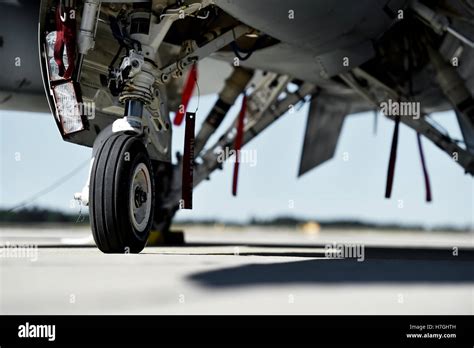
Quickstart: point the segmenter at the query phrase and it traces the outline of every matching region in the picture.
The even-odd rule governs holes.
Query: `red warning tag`
[[[191,99],[197,82],[198,76],[197,64],[193,64],[193,65],[190,71],[186,82],[183,91],[181,105],[175,116],[174,125],[180,126],[184,118],[186,110]]]
[[[237,128],[237,132],[235,140],[234,147],[236,154],[236,160],[234,166],[233,178],[232,191],[233,196],[237,196],[237,190],[238,178],[240,159],[240,151],[242,146],[244,131],[243,133],[244,127],[244,123],[246,114],[247,102],[247,98],[245,93],[242,100],[242,104],[238,119]]]

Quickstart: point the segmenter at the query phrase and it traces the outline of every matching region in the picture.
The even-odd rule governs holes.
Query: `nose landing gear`
[[[171,141],[172,131],[170,125],[166,82],[182,77],[183,72],[198,61],[220,50],[251,31],[249,27],[236,23],[231,27],[224,26],[216,32],[211,31],[198,40],[191,40],[194,34],[190,33],[184,42],[180,53],[176,54],[164,47],[165,54],[159,50],[173,23],[181,20],[183,16],[196,15],[204,8],[212,5],[212,0],[202,0],[188,4],[177,2],[175,7],[169,6],[159,15],[152,11],[149,3],[140,4],[135,1],[123,1],[128,4],[117,13],[109,8],[106,13],[101,13],[101,0],[86,0],[81,20],[81,30],[78,35],[81,56],[77,82],[89,94],[88,98],[95,101],[98,95],[91,92],[97,81],[109,87],[109,91],[101,90],[111,98],[111,105],[99,103],[98,114],[103,122],[91,131],[95,131],[91,172],[85,188],[75,197],[89,207],[92,232],[98,248],[105,253],[139,253],[145,246],[152,227],[163,234],[168,231],[173,216],[179,206],[180,177],[181,167],[173,167],[171,160]],[[116,56],[106,69],[100,54],[88,54],[104,42],[117,39],[120,49]],[[101,16],[108,15],[110,27],[100,32],[104,35],[98,39],[98,45],[94,45],[96,28],[103,29]],[[124,106],[124,117],[117,117],[119,104]],[[119,65],[115,64],[125,46],[126,52]],[[87,73],[80,75],[81,66]],[[105,115],[116,117],[113,122]]]

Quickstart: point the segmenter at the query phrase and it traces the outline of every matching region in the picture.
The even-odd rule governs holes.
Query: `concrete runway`
[[[88,228],[1,228],[0,233],[1,254],[0,261],[0,314],[470,314],[474,314],[474,243],[472,234],[412,232],[330,231],[307,233],[298,230],[253,228],[205,227],[186,227],[186,245],[181,247],[147,247],[140,255],[105,255],[95,248]],[[365,246],[365,261],[359,262],[354,258],[326,258],[325,245],[333,243],[355,243]],[[29,255],[14,256],[14,248],[18,244],[33,244]],[[453,256],[453,250],[458,250],[458,256]]]

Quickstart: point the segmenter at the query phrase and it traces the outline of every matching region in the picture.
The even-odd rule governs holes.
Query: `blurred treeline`
[[[310,224],[320,226],[316,228],[347,230],[352,230],[365,229],[382,231],[385,230],[394,230],[427,231],[462,232],[473,231],[470,227],[437,226],[433,228],[427,228],[421,225],[412,225],[392,223],[376,223],[368,221],[356,220],[321,220],[308,218],[288,217],[280,216],[273,218],[265,219],[253,218],[246,222],[242,222],[228,221],[216,219],[204,219],[182,220],[178,217],[174,220],[174,224],[183,226],[190,225],[202,225],[206,226],[221,225],[240,227],[249,226],[273,227],[288,228],[302,228],[306,225]],[[12,211],[10,210],[0,209],[0,224],[19,224],[42,223],[75,224],[89,224],[88,208],[86,208],[80,213],[69,213],[36,207],[31,208],[24,208]]]
[[[44,223],[89,223],[87,212],[84,214],[79,215],[78,213],[73,214],[41,208],[34,207],[32,208],[24,208],[13,211],[0,209],[0,223],[9,224],[13,224]]]

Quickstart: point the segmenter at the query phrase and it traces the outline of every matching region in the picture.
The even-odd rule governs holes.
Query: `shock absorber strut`
[[[152,71],[153,67],[151,63],[144,60],[142,55],[131,50],[129,56],[124,59],[121,66],[121,70],[126,72],[127,79],[119,96],[119,101],[125,104],[125,111],[124,115],[129,124],[135,129],[141,130],[141,120],[144,106],[148,106],[153,102],[154,96],[154,90],[153,85],[155,81]]]
[[[125,104],[125,110],[124,115],[130,126],[136,129],[141,129],[141,119],[144,106],[150,105],[155,97],[154,85],[155,81],[155,77],[152,71],[157,68],[154,62],[156,54],[155,50],[148,46],[149,38],[148,36],[150,24],[150,13],[147,9],[139,8],[130,14],[130,24],[127,29],[130,37],[138,46],[138,50],[130,49],[128,56],[123,59],[120,68],[124,82],[122,90],[119,96],[119,101]]]

